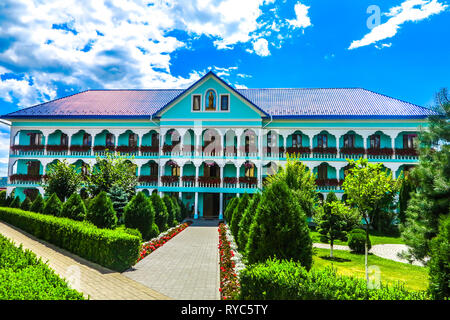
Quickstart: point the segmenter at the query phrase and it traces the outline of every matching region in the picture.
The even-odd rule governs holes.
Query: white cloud
[[[267,40],[263,38],[260,38],[253,42],[253,46],[254,52],[260,56],[266,56],[270,55],[270,52],[268,48],[268,42]]]
[[[377,42],[385,39],[394,37],[397,33],[401,25],[407,22],[417,22],[427,18],[434,14],[438,14],[444,11],[449,6],[441,3],[436,0],[406,0],[399,6],[393,7],[385,15],[391,18],[388,21],[375,27],[360,40],[353,41],[348,49],[349,50],[373,44]]]
[[[287,20],[291,26],[295,27],[296,28],[306,28],[312,25],[309,17],[308,14],[309,7],[299,2],[294,6],[294,10],[296,15],[296,19],[288,20]]]

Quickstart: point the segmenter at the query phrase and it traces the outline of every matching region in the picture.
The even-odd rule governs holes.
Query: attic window
[[[229,109],[229,95],[227,94],[222,94],[224,95],[220,95],[220,110],[224,111],[228,111]]]
[[[201,101],[201,95],[193,95],[192,104],[192,110],[195,111],[200,111]]]

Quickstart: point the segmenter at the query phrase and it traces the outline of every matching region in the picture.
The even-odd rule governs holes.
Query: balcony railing
[[[340,157],[343,158],[357,158],[364,157],[365,153],[366,153],[364,148],[348,147],[342,147],[340,150]]]
[[[91,146],[89,145],[73,145],[69,148],[71,155],[89,156],[91,153]]]
[[[309,158],[311,153],[311,148],[307,147],[287,147],[286,149],[286,153],[293,155],[299,156],[302,158]]]
[[[257,178],[255,177],[239,177],[239,182],[240,188],[255,188],[257,185]]]
[[[158,176],[154,175],[142,175],[138,177],[138,179],[139,185],[144,186],[157,186],[158,182]]]
[[[194,187],[195,185],[195,176],[182,176],[182,186],[185,187]]]
[[[199,185],[199,187],[219,187],[221,182],[221,181],[220,177],[208,177],[200,176],[197,178]]]
[[[333,147],[314,147],[312,151],[313,153],[313,157],[316,158],[336,158],[337,152],[337,148]]]
[[[226,188],[236,188],[236,185],[238,181],[238,178],[236,177],[224,177],[223,180],[223,187]]]
[[[14,155],[40,155],[44,154],[45,146],[43,145],[13,145],[12,147],[11,145],[11,150]]]
[[[167,187],[178,187],[179,185],[179,181],[180,177],[178,176],[161,176],[161,182],[162,186]]]
[[[401,148],[397,149],[396,147],[395,152],[395,158],[404,160],[407,159],[407,160],[412,159],[418,159],[418,153],[416,149],[414,148]]]
[[[137,146],[117,146],[115,150],[120,153],[124,154],[133,155],[138,155],[139,151],[139,147]]]
[[[94,154],[99,155],[103,155],[107,153],[105,152],[115,152],[115,146],[111,145],[112,146],[109,146],[98,145],[93,147]]]
[[[340,188],[340,182],[336,179],[316,179],[316,184],[320,190],[335,190]]]
[[[159,152],[159,145],[154,145],[156,146],[140,146],[140,149],[139,147],[142,156],[158,156]]]
[[[372,159],[391,159],[393,154],[393,149],[391,148],[368,148],[367,151],[367,158]]]
[[[48,155],[67,155],[68,153],[69,148],[68,145],[46,145],[47,156]]]
[[[41,183],[44,177],[44,175],[40,175],[22,174],[12,174],[10,177],[10,182],[14,184],[34,184]]]

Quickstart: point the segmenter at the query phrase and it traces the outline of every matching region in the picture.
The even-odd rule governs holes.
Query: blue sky
[[[44,0],[3,0],[0,4],[0,109],[2,114],[91,88],[186,88],[209,70],[214,71],[235,87],[259,88],[264,87],[361,87],[424,106],[432,106],[435,93],[442,87],[450,87],[450,18],[450,5],[446,0],[406,0],[384,1],[348,0],[297,1],[256,0],[134,1],[123,0],[95,1],[69,0],[62,1]],[[5,172],[9,142],[7,126],[0,126],[0,176]]]

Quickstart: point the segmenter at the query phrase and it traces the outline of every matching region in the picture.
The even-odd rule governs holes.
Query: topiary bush
[[[60,216],[62,208],[62,203],[56,193],[53,193],[45,203],[43,210],[44,214],[56,216]]]
[[[348,245],[353,252],[360,254],[364,254],[365,252],[365,248],[366,234],[365,230],[359,229],[354,229],[349,233],[348,234]],[[370,238],[369,236],[368,250],[372,249],[371,248],[371,243]]]
[[[152,202],[155,213],[155,222],[158,227],[160,232],[165,232],[168,228],[168,213],[167,208],[164,202],[161,198],[157,193],[153,193],[150,198],[151,202]]]
[[[309,231],[306,214],[302,210],[298,203],[285,182],[281,180],[272,182],[264,190],[256,211],[256,214],[250,227],[248,242],[246,248],[246,253],[249,264],[266,261],[268,258],[276,256],[281,259],[292,259],[301,263],[305,268],[309,270],[312,264],[312,240]]]
[[[6,190],[2,190],[4,191],[0,191],[0,205],[1,207],[6,206],[7,206],[6,203],[7,195]]]
[[[167,195],[164,195],[162,199],[167,209],[168,215],[167,224],[169,228],[175,226],[177,223],[175,219],[176,215],[176,209],[173,202],[171,197]]]
[[[115,227],[117,223],[117,218],[111,201],[105,191],[102,191],[94,198],[90,201],[86,216],[86,220],[89,221],[99,228],[107,228],[111,229]]]
[[[17,196],[16,196],[9,205],[10,208],[20,208],[21,202],[19,197]]]
[[[78,193],[73,193],[62,206],[61,215],[59,216],[64,217],[79,221],[83,221],[85,219],[86,215],[86,208],[83,201],[81,197]]]
[[[239,224],[241,220],[243,214],[249,204],[250,199],[249,194],[245,193],[239,198],[239,202],[235,208],[232,215],[230,225],[230,230],[235,240],[238,238]]]
[[[22,203],[20,207],[22,210],[29,211],[31,207],[32,203],[30,199],[27,196],[24,201]]]
[[[245,210],[241,220],[238,226],[238,235],[236,241],[240,251],[244,251],[247,243],[248,242],[248,238],[250,227],[256,212],[256,210],[261,199],[261,194],[256,192],[253,196],[249,203],[249,204]]]
[[[116,232],[117,231],[123,232],[137,237],[140,239],[140,242],[144,241],[141,233],[138,229],[132,228],[126,228],[125,225],[121,225],[115,228]]]
[[[38,213],[43,213],[43,211],[45,203],[43,198],[41,194],[39,193],[36,197],[31,206],[29,211],[35,212]]]
[[[138,229],[142,235],[144,240],[148,240],[158,235],[159,233],[155,234],[155,230],[153,225],[155,224],[155,212],[153,208],[152,203],[146,195],[142,192],[138,192],[131,200],[127,205],[124,210],[124,221],[126,228]]]

